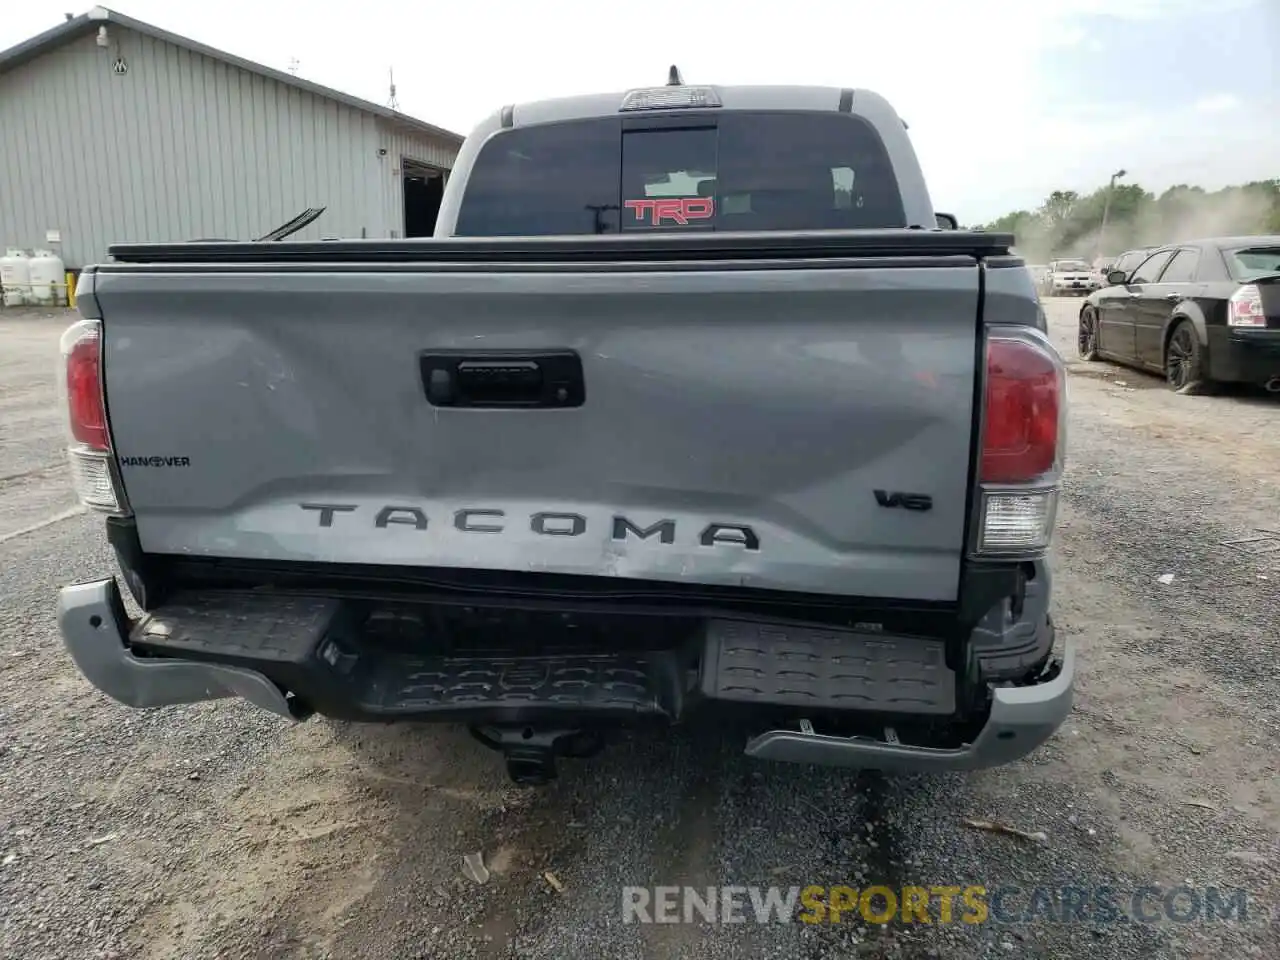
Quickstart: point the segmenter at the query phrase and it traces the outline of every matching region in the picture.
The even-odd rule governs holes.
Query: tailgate
[[[145,552],[289,561],[474,568],[657,579],[859,596],[954,601],[964,546],[977,358],[979,267],[971,256],[810,263],[645,265],[583,264],[473,271],[390,266],[162,267],[116,265],[99,268],[93,288],[104,326],[106,393],[115,449]],[[571,386],[546,406],[485,405],[524,396],[539,377]],[[429,394],[433,365],[451,369],[432,403]]]

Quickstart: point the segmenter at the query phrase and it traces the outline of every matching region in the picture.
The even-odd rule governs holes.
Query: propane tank
[[[31,303],[47,305],[62,301],[61,291],[65,283],[65,267],[62,260],[50,250],[35,250],[29,262]]]
[[[3,302],[5,306],[20,306],[26,302],[30,285],[30,274],[29,259],[23,250],[10,248],[0,260],[0,287],[3,291]]]

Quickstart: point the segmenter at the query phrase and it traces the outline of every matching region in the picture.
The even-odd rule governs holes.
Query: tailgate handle
[[[420,356],[420,369],[427,401],[437,407],[502,408],[567,408],[581,406],[585,398],[581,359],[573,350],[548,351],[493,351],[482,353],[467,351],[439,351]]]

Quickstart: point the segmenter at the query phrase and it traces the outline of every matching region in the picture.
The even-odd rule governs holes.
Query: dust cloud
[[[1271,196],[1261,190],[1233,187],[1210,193],[1195,188],[1175,187],[1156,197],[1150,195],[1134,209],[1122,209],[1118,219],[1114,207],[1104,233],[1101,226],[1101,193],[1080,199],[1066,215],[1054,218],[1041,211],[1014,227],[1017,251],[1030,263],[1046,263],[1053,259],[1078,258],[1091,262],[1099,258],[1114,259],[1126,250],[1219,236],[1253,236],[1274,233],[1276,212]]]

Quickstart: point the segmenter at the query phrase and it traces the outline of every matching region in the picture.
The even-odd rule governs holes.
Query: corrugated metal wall
[[[219,237],[245,239],[260,235],[310,206],[327,206],[326,214],[296,238],[389,236],[403,229],[402,198],[397,171],[401,154],[446,168],[452,164],[453,146],[392,131],[381,118],[112,25],[109,48],[98,47],[93,36],[81,38],[0,77],[0,246],[44,247],[47,230],[61,232],[60,254],[70,267],[102,260],[111,242],[181,240]],[[122,76],[112,69],[118,57],[128,65]]]

